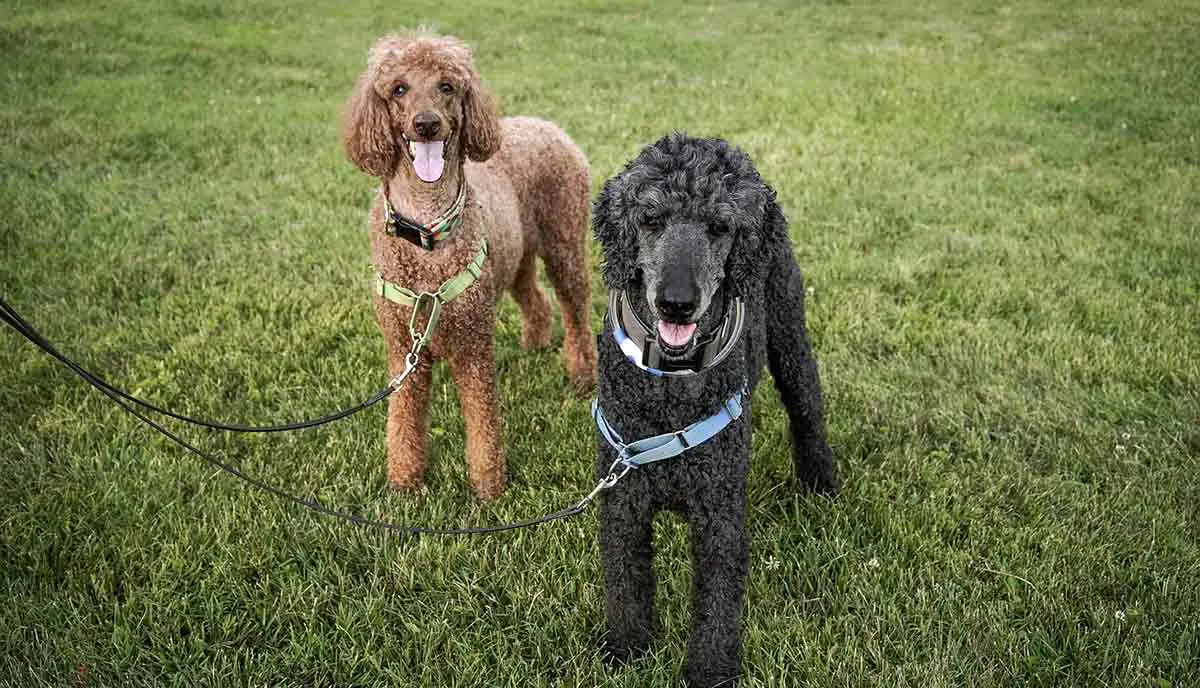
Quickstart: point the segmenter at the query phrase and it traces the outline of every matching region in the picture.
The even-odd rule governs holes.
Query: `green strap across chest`
[[[430,294],[442,303],[451,301],[475,283],[482,272],[483,266],[488,254],[487,240],[480,239],[478,254],[465,269],[441,284],[436,292]],[[392,302],[414,308],[424,294],[413,291],[405,287],[387,281],[380,275],[376,277],[376,293]]]

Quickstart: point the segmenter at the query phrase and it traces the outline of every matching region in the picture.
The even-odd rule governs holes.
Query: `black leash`
[[[182,421],[206,428],[244,433],[273,433],[299,430],[320,426],[342,419],[369,408],[389,396],[396,388],[391,385],[385,387],[363,402],[320,417],[291,423],[261,426],[252,426],[201,419],[169,410],[134,396],[122,389],[111,384],[96,374],[83,368],[59,352],[42,337],[4,300],[0,298],[0,318],[19,332],[36,346],[77,372],[92,385],[145,409]]]
[[[239,468],[200,449],[161,425],[136,407],[140,406],[182,420],[212,428],[251,432],[275,432],[312,427],[343,418],[375,404],[397,388],[395,382],[371,399],[357,406],[310,421],[295,424],[244,429],[240,426],[205,422],[170,412],[138,399],[111,385],[60,352],[4,300],[0,298],[0,319],[15,330],[36,347],[54,358],[90,385],[103,393],[127,412],[174,443],[218,469],[256,488],[328,516],[359,525],[373,527],[414,536],[425,534],[442,535],[469,535],[493,533],[524,528],[571,517],[584,511],[599,492],[612,486],[619,477],[612,472],[576,505],[536,518],[501,525],[460,528],[441,528],[404,525],[335,510],[315,500],[296,495],[247,474]]]

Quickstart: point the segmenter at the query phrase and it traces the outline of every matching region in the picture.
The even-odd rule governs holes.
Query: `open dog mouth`
[[[414,170],[419,178],[424,182],[431,183],[440,180],[444,172],[445,164],[444,154],[446,141],[415,141],[404,137],[410,154]]]
[[[681,324],[658,320],[657,327],[660,347],[666,354],[681,355],[687,352],[691,345],[697,328],[697,323]]]

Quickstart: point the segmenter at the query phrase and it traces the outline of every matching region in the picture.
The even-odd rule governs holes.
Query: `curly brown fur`
[[[505,291],[512,292],[525,321],[522,343],[527,349],[550,343],[550,301],[536,283],[536,258],[541,256],[563,311],[565,360],[571,384],[582,393],[592,389],[595,378],[595,344],[589,325],[590,289],[586,256],[589,177],[587,159],[562,130],[548,121],[520,117],[497,119],[495,102],[476,72],[469,47],[455,38],[423,35],[389,35],[376,42],[346,109],[343,140],[348,159],[381,181],[381,190],[370,212],[369,226],[374,264],[384,279],[418,291],[432,291],[472,261],[480,238],[487,237],[490,253],[478,282],[445,307],[429,348],[433,358],[447,360],[458,389],[466,422],[469,477],[478,497],[492,500],[504,491],[505,471],[496,388],[494,341],[496,303]],[[387,434],[389,482],[398,489],[419,485],[424,472],[431,362],[425,355],[405,387],[389,399]],[[453,236],[430,252],[384,232],[384,194],[401,215],[428,223],[452,204],[462,181],[468,186],[468,201],[462,224]],[[387,343],[390,368],[398,374],[409,350],[408,309],[376,296],[376,311]],[[444,141],[444,171],[435,182],[423,181],[416,172],[409,142]]]
[[[770,371],[789,417],[795,470],[800,482],[820,493],[832,495],[839,490],[826,437],[818,372],[805,329],[803,282],[788,239],[786,219],[747,155],[723,141],[674,134],[645,149],[623,171],[605,184],[594,213],[595,235],[604,248],[606,285],[625,291],[644,322],[695,325],[698,332],[710,332],[724,319],[726,297],[734,293],[746,302],[746,327],[733,352],[719,364],[687,377],[657,377],[634,366],[615,343],[610,322],[601,338],[598,401],[616,432],[629,441],[678,430],[717,411],[726,399],[744,388],[752,394],[765,363]],[[748,570],[748,543],[745,520],[752,406],[747,396],[743,415],[714,437],[673,459],[640,467],[602,495],[599,537],[604,573],[608,630],[605,643],[610,657],[624,661],[647,650],[653,625],[654,597],[652,523],[656,511],[681,512],[690,525],[692,548],[692,625],[685,676],[688,687],[735,686],[740,668],[742,602]],[[605,476],[617,453],[598,433],[597,475]]]

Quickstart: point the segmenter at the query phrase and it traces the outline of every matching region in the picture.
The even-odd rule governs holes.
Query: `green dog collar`
[[[436,244],[449,238],[462,223],[462,216],[467,202],[467,185],[462,183],[455,200],[451,207],[429,223],[425,224],[413,221],[396,212],[387,196],[386,187],[384,187],[385,214],[385,234],[402,238],[427,250],[432,250]]]

